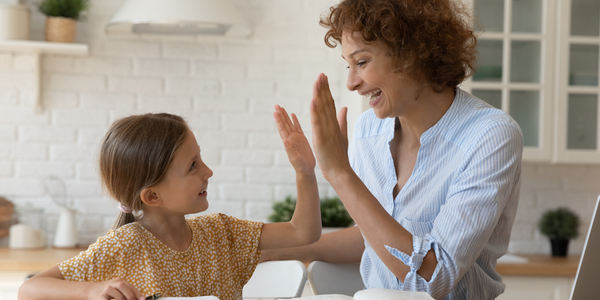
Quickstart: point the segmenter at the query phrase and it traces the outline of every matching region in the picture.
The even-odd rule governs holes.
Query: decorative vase
[[[20,4],[4,4],[0,3],[0,40],[29,40],[30,20],[30,11],[27,6]]]
[[[552,256],[559,257],[563,257],[567,256],[568,251],[569,239],[561,238],[554,238],[550,239],[552,251]]]
[[[51,42],[70,43],[74,42],[76,34],[77,25],[77,21],[73,19],[66,18],[60,17],[47,17],[45,25],[45,40]]]

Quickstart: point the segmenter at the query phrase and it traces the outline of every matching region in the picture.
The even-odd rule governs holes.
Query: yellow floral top
[[[263,222],[242,220],[222,214],[211,214],[187,219],[193,234],[192,243],[186,251],[178,252],[166,246],[137,222],[127,224],[101,237],[85,251],[67,261],[61,262],[58,266],[64,278],[70,281],[79,281],[102,282],[117,278],[125,279],[145,295],[151,295],[161,291],[164,297],[184,297],[213,295],[222,300],[234,300],[242,299],[242,289],[252,275],[259,260],[260,252],[258,248]]]

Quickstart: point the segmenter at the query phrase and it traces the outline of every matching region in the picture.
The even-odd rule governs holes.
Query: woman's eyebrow
[[[349,55],[349,58],[351,58],[355,55],[362,52],[369,52],[365,49],[359,49],[353,52]],[[342,55],[342,57],[345,61],[347,59]]]

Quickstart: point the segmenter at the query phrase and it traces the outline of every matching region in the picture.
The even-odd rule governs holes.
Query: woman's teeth
[[[372,101],[376,99],[380,94],[381,93],[381,89],[377,89],[373,91],[363,95],[367,100]]]

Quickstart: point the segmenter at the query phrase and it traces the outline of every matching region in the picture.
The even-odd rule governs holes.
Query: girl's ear
[[[150,188],[143,189],[141,193],[140,192],[140,197],[143,203],[149,206],[157,206],[161,203],[160,198],[157,193],[156,193],[149,187]]]

